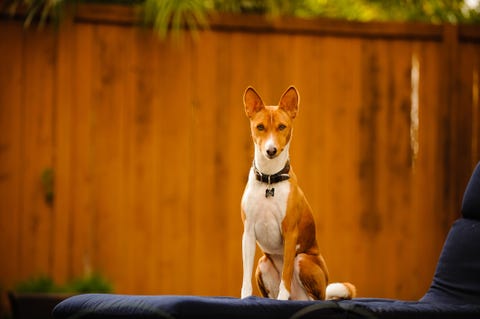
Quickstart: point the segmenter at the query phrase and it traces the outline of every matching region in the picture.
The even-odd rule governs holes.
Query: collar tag
[[[275,188],[267,188],[265,192],[265,196],[266,198],[270,197],[274,197]]]
[[[291,177],[289,176],[290,166],[289,161],[287,161],[283,169],[275,174],[270,175],[266,174],[262,174],[255,166],[255,160],[252,164],[256,179],[260,182],[268,184],[265,192],[265,198],[274,197],[275,188],[270,185],[281,182],[289,179]]]
[[[268,185],[284,181],[289,179],[291,177],[289,176],[290,166],[289,161],[287,161],[283,169],[280,171],[272,175],[264,174],[257,169],[254,161],[252,165],[254,170],[255,176],[257,180]]]

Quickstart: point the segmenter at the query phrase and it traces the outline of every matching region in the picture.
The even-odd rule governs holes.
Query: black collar
[[[288,174],[290,170],[290,166],[289,161],[287,161],[283,169],[276,173],[271,175],[263,174],[257,169],[254,162],[253,163],[253,167],[256,178],[259,181],[268,184],[268,185],[276,183],[287,180],[290,178],[289,174]]]

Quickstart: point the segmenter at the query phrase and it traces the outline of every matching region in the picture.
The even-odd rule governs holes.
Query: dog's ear
[[[299,101],[299,94],[297,90],[294,86],[290,86],[283,94],[281,98],[279,103],[279,107],[287,112],[288,114],[292,119],[296,117],[298,111]]]
[[[258,112],[262,109],[264,108],[264,104],[261,98],[258,94],[254,89],[253,87],[249,86],[246,90],[244,94],[244,103],[246,115],[250,118],[251,118]]]

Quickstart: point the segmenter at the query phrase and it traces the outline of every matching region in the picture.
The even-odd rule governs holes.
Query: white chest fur
[[[271,254],[278,255],[283,254],[282,223],[286,213],[288,197],[290,190],[290,185],[289,181],[283,181],[269,186],[275,188],[274,196],[265,197],[265,193],[267,185],[256,180],[253,170],[251,170],[249,176],[248,182],[245,189],[242,199],[242,208],[245,214],[245,220],[250,226],[251,231],[253,231],[257,242],[264,252]]]

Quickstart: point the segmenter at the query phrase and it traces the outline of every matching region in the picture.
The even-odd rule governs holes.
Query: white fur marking
[[[250,173],[249,178],[242,200],[242,207],[246,217],[250,224],[254,232],[256,240],[259,245],[266,254],[283,255],[283,245],[281,225],[286,213],[288,196],[290,192],[290,183],[286,181],[274,184],[275,190],[275,196],[266,198],[265,193],[266,185],[256,180],[253,170]]]
[[[343,299],[350,298],[350,292],[348,288],[342,283],[332,283],[327,286],[326,291],[326,298],[327,300],[334,299]]]
[[[275,144],[275,141],[272,134],[271,134],[265,143],[265,153],[268,149],[273,148],[277,148]],[[265,155],[267,155],[266,153]]]
[[[274,174],[282,170],[289,158],[289,150],[290,142],[288,142],[281,153],[277,155],[274,159],[269,159],[266,155],[266,153],[263,153],[260,146],[254,143],[255,148],[254,161],[257,168],[261,173],[266,174]]]
[[[290,296],[290,294],[286,288],[283,280],[281,280],[279,289],[278,300],[288,300]]]
[[[252,295],[252,289],[251,276],[253,268],[253,263],[255,252],[255,236],[254,231],[251,225],[248,221],[245,221],[243,237],[242,238],[242,248],[243,270],[243,280],[241,292],[241,298],[245,298]]]

